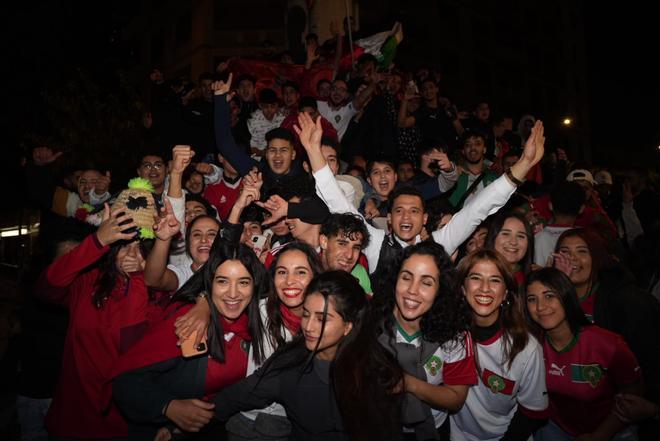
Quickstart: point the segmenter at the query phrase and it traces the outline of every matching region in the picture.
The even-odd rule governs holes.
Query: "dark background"
[[[117,69],[128,69],[140,63],[139,55],[122,40],[122,30],[136,13],[134,2],[124,0],[109,2],[61,1],[14,2],[4,5],[2,33],[5,78],[1,97],[5,108],[0,128],[4,136],[2,186],[7,188],[20,177],[19,161],[23,153],[23,142],[27,133],[48,133],[49,121],[44,112],[46,91],[63,88],[69,78],[84,72],[94,82],[110,89],[119,87]],[[605,3],[585,1],[583,6],[586,49],[587,78],[590,115],[590,138],[594,163],[613,166],[634,165],[657,170],[660,159],[660,126],[659,122],[660,90],[657,83],[658,28],[650,6],[640,2]],[[20,195],[20,191],[10,191],[3,208],[11,208]],[[406,17],[407,22],[414,21],[414,17]]]

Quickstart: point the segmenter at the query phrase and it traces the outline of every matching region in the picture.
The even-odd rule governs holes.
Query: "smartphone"
[[[202,340],[197,347],[194,347],[194,342],[197,335],[197,331],[194,331],[181,345],[182,356],[186,358],[193,357],[198,355],[205,354],[208,350],[208,346],[206,342],[206,336],[204,336]]]
[[[261,234],[259,235],[256,234],[251,236],[252,245],[256,255],[259,256],[261,255],[263,251],[270,234],[266,234],[266,235]]]

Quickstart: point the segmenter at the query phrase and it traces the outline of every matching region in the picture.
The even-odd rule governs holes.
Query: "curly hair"
[[[392,312],[396,306],[396,287],[401,269],[406,260],[415,255],[430,256],[436,265],[440,276],[438,291],[431,307],[423,316],[420,323],[421,334],[425,340],[438,343],[442,345],[450,342],[457,342],[464,344],[464,336],[470,327],[471,319],[471,310],[460,290],[455,269],[443,246],[432,241],[425,241],[410,247],[406,248],[393,268],[398,270],[390,272],[392,275],[385,285],[386,289],[374,298],[374,307],[382,332],[393,333],[395,319]]]
[[[352,240],[356,240],[358,234],[362,236],[362,241],[361,248],[363,249],[367,247],[370,239],[370,235],[364,223],[360,217],[351,213],[334,213],[329,215],[325,222],[321,225],[320,234],[330,238],[341,235]]]

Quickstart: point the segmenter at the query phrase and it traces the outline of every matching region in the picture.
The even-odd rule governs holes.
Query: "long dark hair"
[[[173,296],[172,302],[195,303],[198,293],[207,292],[206,298],[211,312],[211,324],[208,329],[208,343],[210,355],[215,359],[221,362],[225,362],[224,345],[224,335],[219,312],[212,300],[212,289],[216,269],[227,260],[238,260],[252,276],[253,282],[253,291],[252,298],[246,309],[248,317],[248,330],[252,340],[254,362],[260,364],[264,360],[263,337],[263,326],[260,318],[259,307],[259,299],[266,296],[271,289],[271,281],[265,268],[250,248],[245,245],[232,243],[222,238],[216,238],[212,246],[208,260],[205,265],[192,276]]]
[[[471,320],[471,310],[460,290],[457,282],[456,271],[443,246],[431,241],[424,241],[413,246],[407,247],[399,258],[398,262],[392,267],[397,269],[391,272],[391,277],[386,284],[385,290],[374,298],[374,307],[377,319],[384,332],[393,333],[395,319],[393,313],[396,303],[395,291],[399,272],[404,262],[413,255],[426,255],[432,257],[438,269],[440,276],[438,292],[430,309],[421,319],[420,328],[423,338],[428,341],[442,344],[453,341],[462,342],[464,331],[468,331]]]
[[[556,293],[564,309],[566,319],[573,334],[576,335],[582,327],[587,326],[591,324],[586,317],[579,303],[578,296],[574,286],[569,278],[564,273],[557,269],[548,267],[531,272],[525,281],[528,288],[532,283],[537,282],[549,288]],[[527,307],[525,307],[524,311],[526,319],[531,328],[535,330],[538,335],[542,334],[543,330],[537,323],[532,320]]]
[[[502,229],[506,220],[513,218],[519,220],[524,226],[528,243],[526,252],[519,264],[524,274],[527,275],[531,271],[534,255],[534,236],[531,226],[522,214],[514,211],[496,215],[490,226],[485,243],[485,248],[495,249],[495,242],[496,238]]]
[[[403,373],[396,360],[378,343],[370,312],[367,296],[357,280],[347,272],[338,270],[323,273],[314,278],[307,287],[306,296],[314,293],[325,297],[324,314],[319,343],[325,329],[328,305],[330,301],[343,321],[352,323],[352,330],[339,342],[335,358],[331,363],[330,372],[331,383],[345,427],[351,439],[368,440],[378,440],[389,439],[399,433],[400,395],[394,392],[403,379]],[[316,351],[310,351],[306,349],[303,336],[299,335],[269,358],[261,371],[261,375],[272,375],[292,367],[299,368],[301,373],[309,369]]]
[[[498,320],[502,327],[504,336],[502,348],[504,357],[507,361],[509,370],[514,359],[527,345],[529,338],[528,329],[522,309],[524,304],[521,300],[515,279],[507,263],[501,255],[494,250],[486,249],[481,249],[468,254],[460,263],[458,267],[458,280],[464,283],[473,267],[480,262],[487,261],[494,264],[502,277],[506,288],[506,297],[501,305]],[[475,326],[474,319],[471,326]]]
[[[119,241],[112,244],[109,250],[98,262],[99,276],[94,284],[95,288],[92,297],[92,302],[96,308],[102,308],[106,300],[108,300],[118,281],[126,282],[129,278],[122,274],[117,266],[116,259],[119,252],[123,247],[128,245],[133,241]],[[153,240],[141,240],[139,243],[139,249],[143,258],[146,259],[153,244]],[[151,290],[148,291],[151,298]]]
[[[282,332],[283,322],[280,306],[281,302],[274,286],[268,295],[266,306],[267,316],[267,329],[269,338],[274,348],[280,347],[286,342]],[[277,253],[275,258],[270,267],[270,271],[271,280],[274,280],[277,267],[281,258],[286,252],[296,250],[301,252],[305,255],[314,277],[323,272],[322,264],[316,250],[304,242],[294,241],[287,244]]]

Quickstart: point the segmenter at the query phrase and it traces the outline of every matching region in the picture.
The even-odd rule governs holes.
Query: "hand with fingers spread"
[[[215,95],[221,95],[228,94],[231,89],[233,75],[234,74],[230,73],[226,82],[222,81],[216,81],[211,84],[211,88]]]
[[[210,422],[214,414],[214,404],[197,399],[193,399],[179,400],[175,399],[170,402],[167,407],[164,415],[183,430],[190,432],[199,432],[204,426]]]
[[[539,120],[537,120],[526,142],[521,156],[517,163],[512,166],[509,173],[517,180],[521,182],[524,180],[531,168],[537,164],[542,158],[544,154],[544,146],[545,140],[543,123]]]
[[[164,198],[164,207],[161,208],[161,216],[154,216],[154,221],[155,221],[153,229],[157,239],[165,241],[165,240],[169,240],[179,232],[181,227],[180,223],[176,218],[171,203],[168,198]]]
[[[187,167],[190,163],[195,154],[189,145],[177,145],[172,149],[173,154],[173,158],[170,169],[170,173],[182,174]]]
[[[196,348],[201,342],[203,337],[207,335],[208,328],[210,321],[210,309],[205,295],[197,297],[196,305],[191,308],[186,314],[177,318],[175,322],[175,333],[178,338],[177,344],[180,345],[196,331],[196,335],[193,347]]]
[[[137,230],[126,234],[126,231],[137,226],[128,213],[126,215],[123,208],[117,209],[111,212],[107,202],[104,206],[103,219],[96,233],[96,237],[101,245],[106,246],[121,240],[130,240],[136,238]]]
[[[540,162],[544,154],[544,145],[545,141],[544,132],[544,127],[542,122],[538,120],[533,127],[530,135],[525,144],[521,158],[530,163],[530,167]]]
[[[573,271],[572,265],[571,264],[569,258],[564,255],[560,253],[552,253],[548,260],[548,266],[552,266],[565,274],[570,277]]]
[[[111,182],[111,176],[110,171],[106,171],[105,175],[100,176],[97,181],[94,191],[96,195],[101,195],[105,194],[108,190]]]
[[[256,202],[259,206],[265,209],[271,213],[271,218],[268,220],[275,220],[275,222],[280,219],[286,217],[288,212],[288,202],[278,195],[272,195],[269,199],[264,202]]]
[[[300,112],[298,115],[298,124],[294,125],[294,129],[300,140],[302,145],[307,151],[319,149],[321,148],[321,140],[323,133],[320,115],[314,122],[308,114],[304,112]]]

